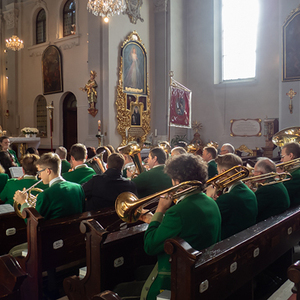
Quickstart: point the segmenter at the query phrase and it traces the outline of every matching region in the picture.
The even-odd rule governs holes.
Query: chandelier
[[[15,35],[14,34],[11,38],[7,39],[6,40],[6,46],[9,50],[10,49],[14,51],[17,51],[18,49],[18,51],[24,48],[24,44],[22,40],[18,37]]]
[[[89,0],[87,4],[87,9],[96,16],[99,16],[107,18],[114,15],[120,15],[120,13],[123,13],[126,9],[126,4],[125,0]]]

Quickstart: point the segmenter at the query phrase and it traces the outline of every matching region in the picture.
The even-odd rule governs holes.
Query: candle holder
[[[97,134],[96,135],[96,136],[98,140],[98,147],[101,147],[103,138],[104,137],[99,130]]]

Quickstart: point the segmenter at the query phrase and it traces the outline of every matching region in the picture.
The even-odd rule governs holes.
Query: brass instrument
[[[41,184],[42,180],[40,180],[34,184],[30,187],[24,191],[21,192],[24,194],[28,192],[28,196],[26,200],[26,204],[27,203],[29,207],[35,207],[36,205],[37,195],[33,195],[32,192],[36,192],[39,193],[43,192],[43,190],[34,186],[37,186],[40,182]],[[24,218],[23,217],[20,210],[21,206],[18,202],[14,201],[14,205],[13,206],[16,213],[20,218]]]
[[[172,200],[174,200],[182,196],[190,193],[195,191],[200,188],[203,184],[198,181],[186,181],[167,189],[149,196],[139,199],[138,199],[136,195],[130,192],[124,192],[120,194],[117,198],[115,202],[115,210],[119,217],[125,222],[129,223],[133,223],[137,221],[142,213],[143,207],[144,207],[156,201],[155,197],[156,198],[166,193],[171,194]],[[176,191],[180,189],[180,191]]]
[[[187,147],[187,152],[190,153],[194,153],[199,149],[198,145],[194,144],[188,144]]]
[[[166,153],[168,156],[171,152],[171,148],[170,144],[166,141],[165,141],[158,143],[158,147],[162,148]]]
[[[218,149],[219,146],[217,142],[211,141],[208,143],[207,144],[205,147],[213,147],[217,149]]]
[[[223,192],[224,189],[235,182],[244,178],[248,177],[250,172],[249,169],[243,166],[238,165],[238,166],[233,167],[220,174],[219,174],[212,178],[208,180],[207,179],[206,185],[213,185],[216,189],[218,194]],[[232,173],[234,174],[229,174]]]
[[[271,173],[267,173],[255,176],[251,176],[247,178],[242,179],[243,182],[246,183],[250,183],[250,189],[254,191],[259,187],[262,186],[270,185],[291,180],[292,178],[291,174],[287,172],[278,173],[276,172],[269,172]],[[270,180],[268,179],[273,179],[273,180],[265,182],[261,182],[259,181],[266,180]]]
[[[131,156],[136,167],[137,174],[139,174],[143,172],[144,170],[142,166],[142,162],[140,152],[141,152],[141,148],[137,142],[133,141],[131,142],[129,142],[126,146],[120,147],[117,150],[122,152],[123,153]]]
[[[279,168],[285,171],[286,172],[291,172],[299,168],[300,166],[300,158],[297,158],[292,160],[284,162],[283,162],[276,164],[276,168]]]
[[[109,148],[105,146],[102,146],[97,149],[98,154],[89,159],[86,160],[85,163],[92,163],[94,161],[96,162],[102,174],[103,173],[106,171],[106,170],[103,157],[104,152],[106,151],[108,157],[110,154],[111,156],[111,152]]]
[[[300,127],[288,127],[290,128],[286,128],[278,132],[272,137],[272,141],[276,146],[281,147],[290,142],[300,142]]]

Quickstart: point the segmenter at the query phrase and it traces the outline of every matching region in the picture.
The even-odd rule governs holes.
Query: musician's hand
[[[160,198],[156,211],[156,212],[160,212],[165,213],[167,209],[171,206],[173,200],[172,197],[168,194],[163,194],[165,195],[161,195]]]
[[[126,170],[127,178],[131,179],[133,175],[132,171],[131,173],[129,169],[128,169]]]
[[[153,215],[150,211],[143,209],[142,208],[142,213],[139,218],[139,220],[149,224],[151,221]]]
[[[25,203],[28,195],[26,194],[28,193],[23,193],[23,192],[19,190],[17,191],[16,191],[13,198],[14,200],[15,201],[22,205],[23,204]],[[23,191],[27,190],[24,187]]]
[[[216,190],[215,186],[211,185],[209,185],[206,189],[206,195],[214,199],[215,201],[216,199]]]

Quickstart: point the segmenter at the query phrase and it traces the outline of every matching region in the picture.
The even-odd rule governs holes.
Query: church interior
[[[94,148],[111,145],[116,149],[132,142],[140,144],[142,158],[147,157],[151,148],[166,142],[173,147],[180,145],[191,146],[202,153],[204,147],[215,147],[220,154],[221,146],[230,143],[243,161],[266,157],[278,162],[284,158],[282,143],[276,141],[276,134],[287,128],[297,131],[296,141],[300,143],[300,0],[252,0],[257,4],[256,11],[243,0],[239,6],[236,0],[122,0],[115,1],[91,0],[0,0],[0,136],[7,136],[20,161],[27,147],[35,147],[41,154],[54,151],[61,146],[67,148],[69,160],[71,146],[77,143]],[[193,299],[296,299],[300,298],[300,263],[291,265],[299,259],[300,221],[299,209],[292,208],[286,212],[259,223],[249,229],[222,240],[219,248],[211,247],[202,252],[188,247],[181,241],[171,239],[165,250],[172,258],[172,291],[159,299],[186,300]],[[0,299],[59,299],[41,297],[41,290],[35,291],[32,286],[43,286],[42,272],[48,271],[52,263],[55,268],[61,268],[60,261],[54,264],[55,250],[62,248],[63,238],[55,240],[60,229],[67,240],[68,255],[58,254],[65,263],[74,263],[87,251],[87,264],[81,262],[80,267],[87,266],[88,272],[84,271],[80,282],[66,273],[63,287],[69,297],[60,292],[61,299],[122,299],[112,295],[100,295],[104,286],[109,290],[127,276],[114,270],[128,258],[133,265],[140,259],[144,264],[145,258],[138,252],[146,227],[125,226],[123,237],[107,229],[111,220],[116,222],[110,210],[78,216],[77,220],[65,219],[61,222],[51,220],[55,233],[29,207],[25,213],[28,219],[27,239],[39,261],[20,260],[20,268],[10,274],[14,286],[0,285]],[[104,2],[118,2],[124,4],[122,11],[105,18],[98,13],[106,8]],[[26,226],[21,218],[0,220],[5,228],[16,227],[25,238]],[[114,269],[105,281],[101,276],[109,269],[105,262],[114,251],[120,256],[113,262]],[[13,263],[6,257],[0,256],[0,280]],[[27,282],[30,271],[41,274],[24,289],[23,280]],[[63,225],[71,229],[80,227],[81,235],[72,233],[73,243]],[[38,254],[42,246],[48,249],[49,261]],[[184,255],[195,264],[188,268],[181,261]],[[129,250],[123,253],[115,245],[116,241]],[[226,48],[230,29],[232,49]],[[103,220],[101,227],[92,222],[92,218]],[[89,276],[101,282],[102,286],[88,281]],[[251,32],[242,23],[243,18],[248,20]],[[224,278],[218,293],[212,290]],[[131,237],[135,248],[122,238]],[[283,288],[272,297],[268,297],[283,284]],[[101,2],[104,7],[95,9],[96,2]],[[236,290],[234,281],[245,289]],[[233,256],[239,264],[228,263]],[[181,274],[184,267],[188,280]],[[183,283],[175,282],[175,274]],[[242,255],[250,249],[250,256]],[[258,262],[250,262],[258,255]],[[218,264],[210,259],[216,256]],[[221,271],[215,276],[216,270],[222,267]],[[25,292],[35,296],[27,298]]]

